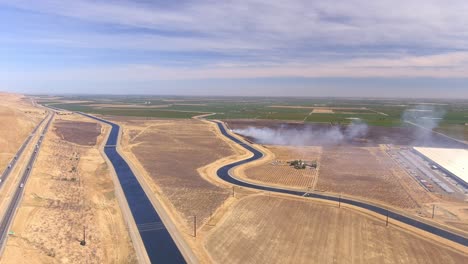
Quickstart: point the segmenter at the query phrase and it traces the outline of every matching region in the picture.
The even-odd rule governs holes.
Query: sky
[[[188,0],[172,1],[34,0],[0,0],[0,90],[35,94],[44,93],[50,94],[65,93],[205,95],[229,95],[280,96],[296,95],[319,96],[468,98],[468,0],[382,0],[378,1],[358,0],[317,1],[311,0],[240,0],[236,1]]]

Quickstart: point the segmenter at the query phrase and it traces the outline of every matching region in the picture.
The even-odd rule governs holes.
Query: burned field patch
[[[101,133],[101,125],[97,123],[92,122],[70,121],[64,121],[60,120],[55,122],[54,127],[54,131],[58,137],[62,139],[79,145],[88,146],[95,146],[97,138]]]

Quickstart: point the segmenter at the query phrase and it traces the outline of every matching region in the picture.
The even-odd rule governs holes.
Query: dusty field
[[[81,146],[61,139],[50,130],[47,135],[37,161],[25,189],[25,194],[11,229],[15,235],[10,235],[1,261],[3,263],[136,263],[135,254],[117,201],[114,192],[114,186],[109,171],[105,162],[96,146]],[[81,122],[90,120],[77,116],[56,117],[67,122]],[[81,246],[80,241],[83,237],[83,227],[86,227],[86,246]],[[104,135],[99,135],[98,143],[102,142]]]
[[[414,208],[418,207],[423,203],[432,201],[423,188],[414,181],[386,154],[382,148],[376,147],[365,147],[337,146],[335,147],[324,147],[321,160],[319,177],[316,188],[317,190],[352,195],[370,199],[386,203],[401,208]]]
[[[264,162],[260,165],[246,169],[244,174],[247,179],[252,181],[264,183],[271,185],[276,185],[300,188],[312,188],[317,175],[317,169],[313,169],[307,168],[298,170],[286,163],[289,161],[300,159],[308,161],[317,161],[321,155],[321,147],[302,147],[280,146],[267,146],[268,150],[272,152],[274,156]]]
[[[90,146],[95,146],[97,138],[101,133],[101,124],[92,122],[72,121],[57,121],[54,126],[54,132],[62,139],[76,144]]]
[[[20,95],[0,93],[0,153],[0,174],[4,170],[8,163],[14,156],[16,152],[32,130],[45,116],[44,111],[33,108],[30,102],[26,100]]]
[[[213,232],[205,241],[205,245],[215,263],[419,263],[423,264],[432,263],[464,263],[468,256],[465,252],[455,251],[433,241],[429,241],[395,227],[386,227],[383,221],[348,209],[317,203],[288,199],[260,196],[242,199],[225,218],[222,222],[217,225]]]
[[[155,193],[162,193],[177,212],[182,221],[191,228],[192,216],[196,215],[200,222],[209,217],[212,212],[229,196],[230,190],[221,188],[207,181],[198,173],[197,169],[224,157],[235,153],[228,144],[216,136],[214,127],[198,120],[179,120],[129,121],[119,117],[119,122],[124,125],[124,133],[122,144],[123,150],[129,158],[142,165],[151,187]]]

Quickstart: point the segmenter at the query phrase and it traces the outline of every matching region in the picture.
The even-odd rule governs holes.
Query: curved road
[[[263,153],[256,149],[252,146],[240,140],[229,133],[227,131],[223,123],[219,121],[211,121],[218,125],[218,127],[223,135],[251,152],[253,156],[249,158],[226,165],[217,170],[217,176],[223,180],[236,185],[249,188],[266,191],[286,194],[311,198],[321,199],[331,201],[340,201],[344,203],[366,209],[383,216],[387,216],[393,219],[449,240],[464,246],[468,246],[468,239],[465,237],[440,228],[403,215],[399,213],[371,204],[346,198],[341,198],[323,194],[312,193],[296,190],[292,190],[260,185],[243,181],[240,180],[230,175],[229,171],[235,167],[263,158]]]

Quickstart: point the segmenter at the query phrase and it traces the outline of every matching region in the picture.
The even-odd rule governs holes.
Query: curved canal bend
[[[334,201],[344,203],[366,209],[386,217],[388,213],[388,217],[438,236],[447,239],[464,246],[468,246],[468,239],[465,237],[440,228],[417,220],[378,206],[346,198],[341,198],[322,194],[312,193],[296,190],[292,190],[260,185],[239,180],[231,176],[229,172],[232,168],[257,160],[263,157],[263,153],[256,149],[252,146],[240,140],[227,132],[223,123],[219,121],[211,121],[217,124],[219,129],[223,135],[251,152],[253,156],[249,158],[226,165],[217,170],[217,176],[223,180],[235,185],[260,190],[280,193],[311,198],[321,199],[330,201]]]
[[[127,163],[117,151],[117,147],[120,127],[116,124],[84,113],[79,113],[101,122],[111,125],[112,128],[105,146],[104,151],[111,162],[114,168],[125,196],[131,212],[136,224],[151,263],[186,263],[179,249],[144,191],[133,172]]]

